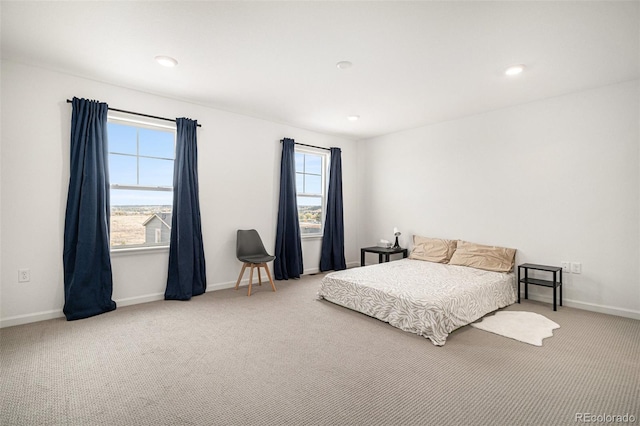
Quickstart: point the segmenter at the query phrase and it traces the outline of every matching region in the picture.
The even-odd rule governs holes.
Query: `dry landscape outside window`
[[[171,205],[165,206],[114,206],[111,210],[111,224],[110,243],[111,247],[138,245],[144,245],[146,240],[146,227],[144,224],[154,217],[153,216],[159,213],[171,213],[172,209]],[[155,244],[155,237],[153,241]]]
[[[321,233],[322,223],[322,206],[299,206],[298,210],[299,218],[299,222],[301,230],[301,234],[305,235],[312,234],[317,234]]]

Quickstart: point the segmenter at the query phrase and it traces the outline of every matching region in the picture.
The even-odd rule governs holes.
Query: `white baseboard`
[[[236,281],[228,281],[230,282],[217,283],[212,285],[208,285],[206,292],[234,288],[236,284]],[[309,268],[304,270],[303,275],[310,275],[320,273],[319,267],[314,268]],[[248,286],[249,280],[248,275],[245,271],[245,275],[240,283],[240,287]],[[253,281],[253,285],[257,285],[258,279],[254,273]],[[269,281],[265,274],[263,274],[263,283]],[[275,279],[274,277],[274,282],[278,282]],[[273,278],[273,272],[271,272],[272,276]]]
[[[0,319],[0,328],[15,326],[25,324],[47,320],[59,318],[64,316],[62,309],[57,309],[55,310],[45,311],[28,314],[14,316]]]
[[[640,311],[603,305],[578,301],[564,298],[563,305],[569,307],[612,315],[640,320]],[[0,319],[0,328],[4,328],[14,326],[36,322],[64,317],[62,309],[58,309],[14,316]],[[145,295],[120,299],[116,299],[117,306],[121,307],[160,300],[164,300],[164,293],[155,293]],[[229,281],[227,282],[217,283],[207,286],[206,292],[235,288],[236,281]],[[552,304],[552,297],[543,295],[529,293],[529,299],[541,302]],[[311,268],[304,271],[304,274],[313,274],[319,272],[319,268]],[[350,268],[360,266],[359,262],[349,262],[346,267]],[[248,276],[241,281],[240,285],[244,287],[248,285]],[[520,298],[524,300],[524,294],[522,293]],[[258,279],[254,277],[254,284]]]
[[[208,283],[206,291],[206,293],[214,291],[227,289],[232,288],[234,288],[236,284],[236,281],[231,281],[229,282],[217,283],[210,285]],[[240,284],[241,286],[246,285],[248,285],[248,277],[247,279],[243,279]],[[257,279],[254,278],[254,282],[257,282]]]
[[[584,302],[563,298],[563,306],[601,313],[617,316],[640,320],[640,311],[609,306]],[[553,297],[537,294],[532,294],[530,291],[529,295],[529,299],[532,300],[546,303],[553,304]],[[521,294],[521,300],[525,300],[523,291]]]
[[[307,275],[312,274],[316,274],[321,272],[318,266],[317,268],[313,268],[305,269],[304,274]],[[346,265],[347,269],[355,267],[360,267],[360,262],[358,261],[355,261],[351,262],[347,262]],[[331,271],[325,271],[328,272],[333,272]]]
[[[151,294],[127,298],[113,300],[117,303],[117,307],[121,307],[133,305],[155,301],[164,300],[164,293],[155,293]]]
[[[2,328],[31,323],[36,322],[65,317],[61,308],[56,310],[45,311],[29,314],[19,315],[0,319],[0,328]],[[156,293],[145,295],[120,299],[115,299],[117,307],[121,307],[160,300],[164,300],[164,293]]]

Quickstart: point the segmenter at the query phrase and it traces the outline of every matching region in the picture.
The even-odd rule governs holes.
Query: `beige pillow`
[[[456,250],[448,263],[454,265],[467,266],[490,271],[503,272],[508,272],[512,270],[514,266],[516,249],[482,245],[464,241],[458,241]]]
[[[409,257],[411,259],[422,260],[440,263],[447,263],[455,251],[457,241],[453,240],[432,238],[423,237],[414,235],[413,240],[414,246]]]

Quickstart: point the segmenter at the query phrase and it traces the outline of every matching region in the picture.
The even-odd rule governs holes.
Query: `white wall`
[[[342,147],[347,263],[359,264],[359,247],[373,244],[380,238],[392,239],[393,226],[402,229],[401,244],[409,247],[411,234],[436,236],[518,248],[517,262],[558,263],[565,260],[582,263],[583,273],[566,275],[565,304],[640,318],[640,217],[639,86],[637,80],[357,142],[126,89],[34,67],[3,61],[1,70],[0,255],[0,325],[6,326],[63,315],[62,244],[69,162],[70,106],[64,100],[76,96],[102,100],[115,107],[170,117],[185,116],[199,120],[199,168],[202,216],[209,289],[233,286],[241,265],[235,258],[235,230],[241,228],[258,228],[269,250],[274,248],[279,176],[280,139],[288,136],[306,144]],[[114,298],[121,305],[161,299],[166,279],[167,252],[113,256]],[[320,240],[304,240],[305,272],[317,271]],[[17,283],[17,270],[31,268],[31,283]],[[533,297],[548,301],[551,291],[532,287]]]
[[[565,274],[564,300],[566,305],[640,318],[639,234],[640,230],[639,139],[639,84],[636,80],[393,134],[359,142],[359,167],[360,209],[369,219],[359,222],[359,246],[374,244],[380,238],[392,239],[393,226],[402,230],[401,245],[409,247],[412,234],[463,240],[518,249],[516,261],[556,265],[563,261],[582,262],[582,274]],[[540,300],[551,300],[551,290],[532,286],[529,291]]]
[[[61,316],[64,301],[62,259],[64,219],[69,173],[69,149],[71,106],[65,101],[75,96],[101,100],[114,107],[168,117],[190,117],[202,124],[198,135],[200,198],[209,290],[234,286],[241,266],[235,257],[235,231],[241,228],[254,228],[259,231],[268,250],[274,251],[281,147],[279,140],[286,136],[303,143],[325,147],[336,146],[342,148],[346,253],[347,262],[357,263],[359,258],[356,240],[357,205],[356,188],[357,143],[347,139],[324,135],[280,124],[225,112],[3,60],[1,94],[2,110],[1,187],[1,248],[0,323],[5,326]],[[136,254],[118,254],[113,256],[114,298],[120,305],[162,299],[166,283],[168,251]],[[303,240],[305,273],[318,271],[321,239]],[[30,283],[17,283],[18,268],[30,268],[32,277]]]

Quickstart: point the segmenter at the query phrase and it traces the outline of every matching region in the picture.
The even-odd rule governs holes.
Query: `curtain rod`
[[[177,120],[173,119],[162,117],[151,115],[135,112],[119,109],[108,107],[108,110],[130,114],[151,118],[168,121],[173,122],[175,123],[176,121]],[[67,99],[66,102],[68,103],[72,103],[72,100]],[[203,127],[199,124],[197,124],[197,127]]]
[[[311,145],[295,142],[294,143],[295,145],[299,145],[313,148],[325,150],[330,151],[330,148],[323,147]],[[280,140],[280,143],[284,142],[282,141],[284,140]]]

